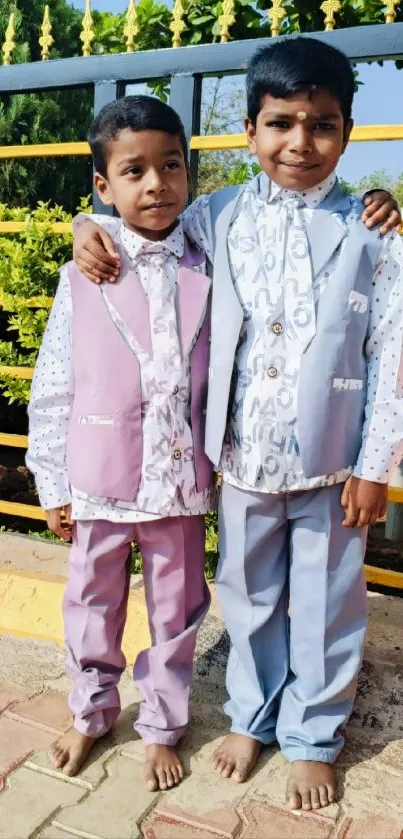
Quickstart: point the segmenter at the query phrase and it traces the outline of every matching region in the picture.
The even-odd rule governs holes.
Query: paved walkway
[[[318,814],[301,815],[287,812],[284,803],[284,788],[288,767],[278,750],[266,749],[250,781],[242,786],[218,778],[210,767],[211,754],[226,730],[226,720],[222,712],[224,666],[227,647],[218,613],[213,609],[200,634],[195,681],[192,725],[182,747],[187,774],[182,786],[163,794],[148,793],[142,785],[142,744],[133,735],[132,720],[140,697],[128,673],[123,678],[121,688],[123,711],[114,731],[96,746],[79,777],[68,779],[50,766],[46,751],[56,736],[70,725],[66,698],[68,683],[64,674],[64,652],[55,644],[0,635],[0,839],[133,839],[138,836],[155,839],[281,839],[403,839],[403,600],[370,594],[371,623],[355,711],[348,732],[348,743],[338,764],[339,802]]]

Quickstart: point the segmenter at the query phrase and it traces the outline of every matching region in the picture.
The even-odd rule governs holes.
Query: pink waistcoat
[[[142,398],[139,362],[112,321],[99,286],[88,281],[71,261],[68,266],[73,302],[72,358],[74,399],[67,440],[67,464],[69,479],[74,488],[87,494],[123,501],[134,501],[138,491],[142,467],[142,431],[141,408]],[[202,262],[203,256],[186,244],[178,272],[178,328],[184,358],[189,351],[205,311],[204,321],[190,354],[191,378],[191,418],[197,491],[202,491],[209,487],[212,477],[212,466],[204,452],[205,411],[208,382],[210,318],[208,303],[210,280],[192,268]],[[152,356],[152,349],[148,301],[141,284],[125,253],[120,249],[122,270],[118,281],[102,288],[137,341],[148,354]]]

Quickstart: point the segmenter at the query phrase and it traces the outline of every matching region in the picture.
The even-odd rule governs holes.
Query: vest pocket
[[[114,424],[114,418],[112,414],[107,415],[93,414],[86,414],[77,416],[77,423],[80,425],[105,425],[110,426]]]

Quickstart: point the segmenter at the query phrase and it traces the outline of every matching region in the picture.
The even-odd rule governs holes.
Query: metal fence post
[[[189,144],[192,135],[198,135],[200,131],[202,76],[187,74],[189,75],[174,75],[171,79],[171,86],[169,103],[174,110],[179,114],[183,123],[187,140]],[[195,196],[197,187],[197,183],[199,152],[195,150],[190,152],[191,194],[192,200]]]
[[[94,87],[94,118],[105,105],[115,101],[121,95],[119,83],[115,81],[108,81],[106,82],[97,82]],[[100,200],[94,186],[92,192],[93,198],[93,208],[95,213],[101,213],[109,215],[114,215],[114,208],[111,206],[105,206]]]

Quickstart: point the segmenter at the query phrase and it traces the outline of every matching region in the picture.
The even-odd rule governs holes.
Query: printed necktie
[[[151,333],[155,374],[160,386],[165,386],[170,389],[177,384],[182,374],[182,359],[179,341],[175,300],[176,285],[170,278],[166,264],[172,252],[159,244],[149,247],[141,253],[141,258],[147,266],[147,289],[149,305]]]
[[[284,302],[286,333],[286,338],[298,355],[302,354],[308,346],[315,334],[316,328],[316,321],[313,288],[313,274],[308,242],[303,215],[301,210],[305,203],[299,198],[286,198],[282,203],[282,211],[285,227],[283,265],[284,289]]]

